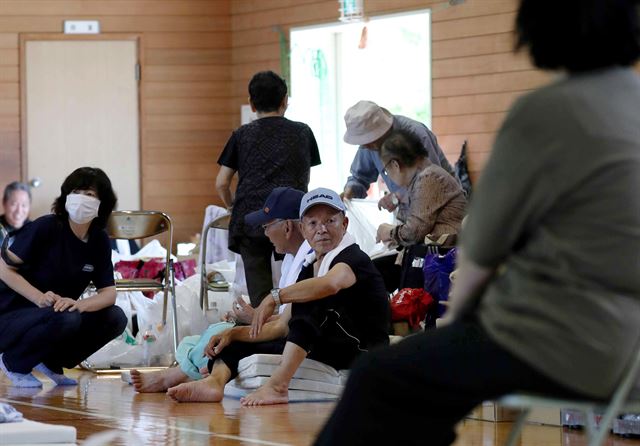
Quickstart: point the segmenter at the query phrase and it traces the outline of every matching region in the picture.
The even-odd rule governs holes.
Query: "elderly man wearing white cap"
[[[362,100],[348,109],[344,117],[347,129],[343,139],[347,144],[360,145],[350,168],[351,175],[348,179],[342,195],[345,198],[364,198],[369,187],[381,175],[390,192],[380,200],[379,207],[392,211],[400,204],[400,210],[404,209],[403,201],[405,189],[393,182],[386,174],[384,166],[379,155],[379,151],[386,138],[394,130],[403,130],[413,135],[420,140],[427,153],[429,160],[454,175],[452,168],[438,144],[435,136],[424,124],[401,115],[392,115],[389,111],[370,101]]]
[[[169,396],[179,401],[207,401],[216,402],[222,400],[224,385],[236,376],[239,360],[255,353],[282,354],[282,361],[267,383],[240,401],[247,406],[288,403],[288,388],[293,375],[307,356],[338,369],[347,369],[358,355],[376,345],[388,343],[389,303],[382,278],[367,255],[358,246],[346,231],[348,221],[342,201],[337,193],[329,189],[319,188],[305,194],[300,205],[300,230],[313,250],[306,258],[296,283],[281,289],[272,289],[270,297],[264,299],[255,311],[252,327],[235,327],[222,335],[212,337],[205,352],[211,359],[209,363],[210,376],[200,381],[185,383],[168,390]],[[292,304],[278,321],[266,322],[278,306],[287,303]],[[281,323],[288,318],[288,326]]]

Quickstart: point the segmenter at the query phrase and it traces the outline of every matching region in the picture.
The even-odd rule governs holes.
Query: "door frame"
[[[26,61],[26,49],[28,41],[134,41],[136,45],[136,54],[138,70],[138,87],[137,91],[138,113],[138,144],[139,170],[139,180],[138,189],[140,200],[140,207],[143,208],[142,173],[144,164],[143,135],[143,124],[144,108],[142,90],[142,79],[144,54],[141,35],[129,33],[80,34],[43,33],[20,33],[19,38],[19,64],[20,100],[20,140],[21,162],[21,177],[23,182],[29,183],[28,172],[27,104],[27,97],[26,76],[27,72]]]

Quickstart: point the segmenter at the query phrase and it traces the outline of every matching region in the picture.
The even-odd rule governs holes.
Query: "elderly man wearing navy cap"
[[[256,353],[282,353],[283,359],[267,383],[241,401],[244,406],[288,403],[288,386],[295,372],[306,357],[320,361],[337,369],[346,369],[357,356],[375,345],[388,343],[389,303],[382,278],[367,255],[355,243],[353,237],[346,232],[348,221],[342,201],[335,191],[319,188],[306,193],[301,200],[299,229],[312,249],[305,261],[296,284],[271,290],[270,298],[265,298],[256,310],[251,327],[235,327],[222,335],[212,337],[205,352],[212,359],[209,363],[210,376],[201,381],[182,384],[169,390],[168,394],[177,401],[221,401],[225,384],[236,376],[238,360]],[[280,224],[272,207],[266,206],[260,219],[266,227]],[[267,321],[279,306],[291,303],[279,321]],[[263,220],[268,214],[270,221]],[[283,320],[289,321],[284,327]]]
[[[358,102],[347,110],[344,118],[347,129],[343,138],[346,143],[359,146],[350,169],[351,174],[344,188],[343,197],[348,199],[353,198],[364,198],[370,185],[381,175],[391,193],[384,196],[379,202],[379,207],[392,211],[400,204],[400,215],[407,205],[401,200],[405,197],[406,190],[395,183],[387,176],[379,154],[382,145],[393,130],[403,130],[413,135],[421,142],[430,161],[434,164],[441,167],[453,175],[454,171],[439,146],[435,135],[422,123],[401,115],[394,115],[384,108],[371,101],[362,100]]]
[[[262,227],[277,253],[285,255],[282,266],[279,287],[283,288],[296,282],[306,255],[311,252],[311,248],[302,235],[298,223],[300,205],[304,192],[288,187],[279,187],[274,189],[267,198],[263,208],[245,216],[245,223],[253,227]],[[210,326],[198,340],[188,337],[182,340],[178,348],[176,356],[179,366],[162,370],[144,373],[134,369],[131,373],[132,383],[137,391],[142,393],[163,392],[182,383],[202,378],[200,370],[207,367],[208,360],[203,353],[211,338],[234,326],[231,322],[220,322]],[[234,307],[235,318],[241,322],[251,322],[255,310],[239,296]],[[284,326],[277,327],[284,338],[290,314],[290,310],[278,323]],[[281,315],[285,312],[288,305],[282,305],[279,310]],[[271,320],[275,321],[280,317],[274,316]]]

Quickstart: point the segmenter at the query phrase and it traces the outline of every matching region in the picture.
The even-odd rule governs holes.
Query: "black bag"
[[[461,152],[459,157],[455,164],[454,168],[454,172],[456,176],[459,180],[466,198],[469,199],[471,195],[472,191],[472,186],[468,170],[467,161],[467,142],[466,139],[462,146]]]
[[[424,289],[424,277],[423,268],[425,257],[429,254],[439,253],[438,247],[430,244],[419,243],[412,245],[406,247],[403,253],[400,280],[398,289],[409,288],[419,288]]]

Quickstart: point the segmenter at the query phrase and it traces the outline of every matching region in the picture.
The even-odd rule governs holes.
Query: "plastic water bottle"
[[[156,341],[156,337],[154,333],[151,325],[148,326],[144,333],[142,338],[143,340],[143,360],[145,366],[151,366],[151,353],[152,343]]]

